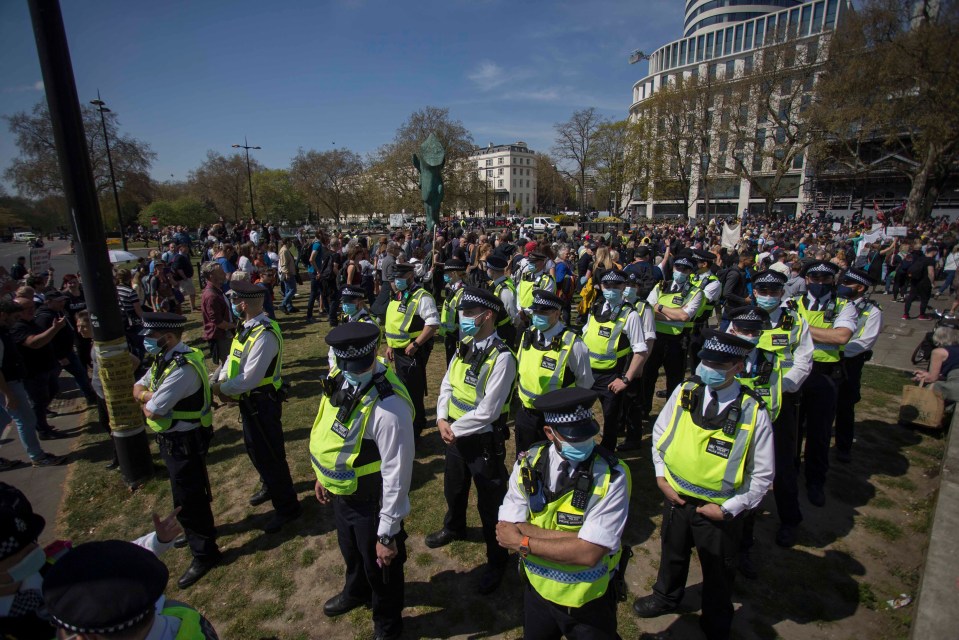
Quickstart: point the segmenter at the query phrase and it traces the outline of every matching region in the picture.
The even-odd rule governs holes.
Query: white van
[[[559,226],[552,218],[546,217],[534,217],[532,220],[532,228],[534,232],[544,232],[549,231]]]
[[[32,232],[16,232],[13,236],[13,242],[32,242],[37,240],[37,236]]]

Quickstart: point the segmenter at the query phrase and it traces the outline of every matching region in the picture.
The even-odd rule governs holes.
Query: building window
[[[494,170],[490,169],[486,171],[486,174],[487,178],[492,178],[493,176],[493,171]]]
[[[765,37],[765,41],[767,45],[775,43],[776,21],[776,16],[772,15],[767,18],[766,23]]]
[[[498,185],[497,183],[498,188],[502,188],[503,186],[503,181],[502,179],[498,179]]]
[[[735,71],[735,60],[730,60],[726,62],[725,69],[725,78],[730,79],[734,77]]]
[[[683,40],[680,44],[679,65],[685,65],[686,61],[687,41]]]
[[[530,169],[527,169],[526,171],[526,175],[529,176],[531,172],[530,173]]]
[[[705,56],[707,60],[711,58],[713,53],[713,47],[714,33],[709,33],[706,37],[706,47]]]
[[[797,154],[793,159],[792,164],[793,169],[802,169],[803,163],[803,154]]]
[[[758,48],[763,45],[763,38],[764,32],[765,18],[761,18],[756,21],[755,43],[755,47]]]
[[[752,21],[745,24],[745,30],[744,43],[743,50],[748,50],[752,48],[753,44],[753,34],[754,24]]]
[[[513,167],[512,170],[512,175],[516,176],[516,167]]]
[[[501,168],[498,168],[498,175],[503,175],[504,170],[503,170],[502,166]]]
[[[504,161],[504,158],[500,157],[499,159],[498,157],[498,164],[502,165]]]
[[[708,65],[708,78],[711,80],[715,80],[717,77],[717,71],[718,63],[713,63]]]
[[[802,6],[800,24],[800,36],[805,36],[809,35],[812,7],[807,5],[803,7]]]
[[[733,27],[730,27],[725,30],[725,45],[724,49],[727,55],[732,52],[733,39],[733,35],[734,31]]]
[[[819,33],[822,31],[822,27],[825,3],[821,1],[814,4],[811,34]]]
[[[751,54],[744,57],[744,73],[749,73],[753,70],[754,62],[754,58]]]
[[[825,30],[830,30],[835,27],[835,23],[838,4],[838,0],[828,0],[827,4],[825,20]]]
[[[492,159],[490,158],[488,159],[486,159],[486,163],[485,163],[487,167],[492,166]]]
[[[735,37],[733,53],[739,53],[742,49],[743,28],[742,24],[735,26]]]
[[[526,188],[530,188],[530,181],[528,180],[526,180]]]
[[[700,63],[703,59],[704,51],[704,36],[701,35],[697,37],[697,44],[696,61]]]
[[[818,41],[814,40],[808,43],[807,42],[806,53],[806,63],[811,64],[816,62],[818,57]]]

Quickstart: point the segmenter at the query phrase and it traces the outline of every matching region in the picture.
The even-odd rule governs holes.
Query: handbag
[[[899,424],[909,424],[934,428],[941,428],[944,414],[944,399],[938,391],[931,387],[910,385],[904,385],[898,420]]]

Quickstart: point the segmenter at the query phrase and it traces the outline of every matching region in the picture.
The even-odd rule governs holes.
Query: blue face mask
[[[530,262],[531,263],[527,263],[526,267],[526,271],[529,273],[535,273],[536,271],[536,266],[535,264]]]
[[[405,291],[408,287],[408,280],[404,278],[396,278],[394,282],[395,285],[398,291]]]
[[[162,352],[162,348],[159,343],[159,339],[155,338],[148,337],[144,337],[143,341],[145,350],[151,354],[156,355]]]
[[[750,336],[742,334],[736,333],[735,335],[740,338],[754,345],[756,345],[759,343],[761,336]]]
[[[806,286],[808,291],[814,298],[819,299],[832,292],[832,285],[823,283],[811,283]]]
[[[726,382],[726,373],[723,371],[715,369],[701,362],[696,369],[696,374],[702,381],[706,385],[713,388],[721,386]]]
[[[342,303],[341,307],[343,312],[349,316],[354,315],[357,311],[357,305],[354,303]]]
[[[46,562],[46,555],[42,547],[38,546],[15,565],[9,568],[6,572],[14,583],[22,582],[31,576],[40,572]]]
[[[452,282],[452,276],[449,274],[444,274],[443,277],[444,283],[448,284]]]
[[[587,440],[582,442],[575,442],[561,441],[560,444],[561,449],[560,454],[563,458],[570,462],[575,462],[577,463],[585,461],[591,454],[595,446],[595,441],[592,437]]]
[[[532,314],[532,324],[534,328],[540,331],[545,331],[549,329],[551,325],[549,317],[541,314]]]
[[[461,315],[459,321],[460,332],[466,336],[474,336],[479,332],[480,326],[476,323],[477,317],[465,317]]]
[[[235,304],[231,304],[231,308],[233,313],[235,317],[240,318],[244,316],[242,309],[241,309]]]
[[[773,310],[781,305],[781,298],[774,296],[765,296],[757,295],[756,300],[757,306],[767,311]]]
[[[637,292],[636,288],[632,287],[626,287],[623,292],[625,300],[629,302],[634,302],[637,298]]]
[[[841,298],[851,299],[855,296],[855,292],[851,287],[845,286],[840,285],[837,289],[837,296]]]
[[[373,373],[372,369],[368,371],[360,373],[355,373],[343,371],[343,376],[349,385],[358,388],[362,388],[371,381]]]
[[[678,284],[682,284],[686,283],[689,277],[689,274],[674,270],[673,275],[673,281]]]
[[[603,289],[603,295],[606,300],[613,306],[617,305],[621,303],[623,299],[623,291],[618,289]]]

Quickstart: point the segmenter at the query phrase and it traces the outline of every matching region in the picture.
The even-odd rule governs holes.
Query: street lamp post
[[[98,98],[89,102],[96,106],[100,116],[102,126],[110,176],[111,180],[120,231],[122,250],[127,251],[127,240],[118,193],[111,153],[109,145],[108,136],[104,113],[111,112],[111,110],[105,106],[105,102],[101,98],[98,90]]]
[[[248,181],[251,211],[251,218],[255,221],[255,213],[253,196],[251,167],[250,163],[249,152],[250,149],[259,150],[260,146],[249,146],[247,139],[245,136],[243,145],[233,144],[231,148],[241,148],[245,150],[246,162],[248,173]]]

